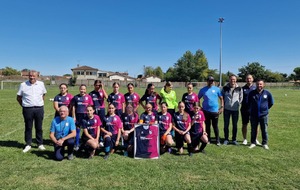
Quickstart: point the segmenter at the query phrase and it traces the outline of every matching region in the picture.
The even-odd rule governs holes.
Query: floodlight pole
[[[223,23],[225,19],[222,17],[220,17],[218,21],[220,24],[220,57],[219,72],[219,87],[223,86],[222,85],[222,23]]]

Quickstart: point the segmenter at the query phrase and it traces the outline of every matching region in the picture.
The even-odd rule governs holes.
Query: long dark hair
[[[145,95],[149,94],[148,93],[148,89],[149,89],[153,86],[155,85],[153,83],[149,83],[147,86],[147,87],[144,94]]]

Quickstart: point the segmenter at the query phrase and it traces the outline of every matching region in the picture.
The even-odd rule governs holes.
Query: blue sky
[[[61,75],[70,73],[77,64],[91,66],[101,70],[127,72],[134,77],[143,72],[143,66],[161,67],[164,72],[170,67],[188,50],[194,52],[198,49],[203,50],[208,60],[210,69],[219,69],[220,39],[220,26],[218,22],[218,17],[224,17],[226,21],[222,24],[223,38],[223,72],[230,71],[237,74],[238,69],[250,62],[258,62],[274,72],[292,73],[294,68],[300,66],[300,27],[299,23],[300,15],[300,1],[296,0],[277,1],[265,0],[253,0],[249,1],[233,0],[186,0],[83,0],[0,0],[0,69],[8,66],[20,70],[25,68],[38,70],[43,75]]]

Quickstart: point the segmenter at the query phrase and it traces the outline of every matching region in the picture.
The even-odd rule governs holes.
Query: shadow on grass
[[[0,141],[0,146],[3,147],[13,147],[23,149],[24,148],[24,144],[17,142],[19,141],[14,141],[8,140],[6,141]]]
[[[54,160],[54,151],[52,150],[53,151],[47,150],[42,150],[44,151],[40,150],[33,150],[29,153],[33,154],[37,155],[36,156],[44,158],[48,160]]]

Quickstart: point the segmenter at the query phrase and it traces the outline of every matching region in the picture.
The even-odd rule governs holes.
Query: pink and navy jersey
[[[123,103],[125,103],[125,99],[123,94],[122,93],[114,94],[116,93],[112,93],[110,94],[109,95],[107,101],[108,102],[113,104],[117,110],[122,110],[123,108]]]
[[[58,107],[64,106],[63,105],[68,107],[69,109],[71,101],[73,97],[72,95],[68,93],[69,94],[67,94],[64,96],[60,94],[56,95],[54,99],[54,102],[58,102]]]
[[[165,133],[169,128],[171,122],[172,124],[172,118],[171,114],[167,112],[166,114],[162,114],[161,112],[159,113],[158,114],[157,118],[158,122],[161,135],[162,134]]]
[[[193,114],[195,115],[192,116],[192,121],[193,119],[194,123],[191,127],[191,131],[190,129],[191,134],[195,134],[196,135],[203,132],[203,124],[205,120],[205,117],[203,112],[201,111],[198,112]]]
[[[89,94],[92,98],[94,105],[95,109],[99,109],[98,110],[102,108],[105,108],[105,103],[104,99],[105,99],[104,93],[102,89],[98,90],[100,91],[95,91],[95,90],[90,92]]]
[[[91,119],[87,117],[84,118],[82,122],[83,124],[83,129],[87,129],[89,134],[94,138],[96,138],[97,134],[97,132],[100,126],[102,126],[102,123],[98,115],[93,115],[95,116]],[[83,134],[84,136],[84,133]]]
[[[132,103],[134,108],[136,108],[138,105],[140,100],[140,96],[136,93],[135,92],[132,94],[130,94],[129,92],[124,95],[125,99],[125,102],[128,103]]]
[[[122,127],[122,122],[119,116],[117,115],[113,115],[115,116],[106,116],[105,119],[105,130],[106,130],[112,133],[113,135],[118,134],[119,129],[123,128]]]
[[[133,128],[135,124],[137,124],[139,120],[139,117],[137,113],[130,114],[130,115],[126,113],[124,113],[121,115],[121,119],[123,123],[123,129],[125,130],[129,130]]]
[[[159,133],[158,135],[159,130],[157,126],[155,125],[146,125],[146,126],[141,124],[135,128],[135,147],[134,157],[137,158],[158,158],[159,156]]]
[[[150,115],[146,112],[145,112],[141,114],[140,119],[141,120],[143,120],[143,123],[148,124],[152,123],[151,124],[155,123],[156,119],[157,121],[157,117],[156,115],[153,111],[151,115]]]
[[[198,95],[197,94],[193,92],[192,94],[184,93],[182,97],[182,100],[185,104],[185,111],[191,115],[191,114],[194,110],[194,103],[198,103],[199,101]]]
[[[149,103],[151,104],[153,109],[151,110],[156,112],[158,109],[157,100],[159,100],[162,98],[156,93],[152,94],[144,94],[142,98],[141,97],[141,101],[145,101],[146,102],[145,104]]]
[[[92,97],[91,96],[87,94],[83,96],[82,97],[79,93],[78,95],[74,96],[72,100],[72,104],[75,106],[75,110],[76,114],[81,113],[86,113],[86,109],[88,105],[93,105]]]
[[[186,113],[183,115],[182,115],[178,112],[177,111],[174,115],[174,123],[177,129],[184,131],[186,130],[191,122],[191,119],[188,113],[187,115]]]

